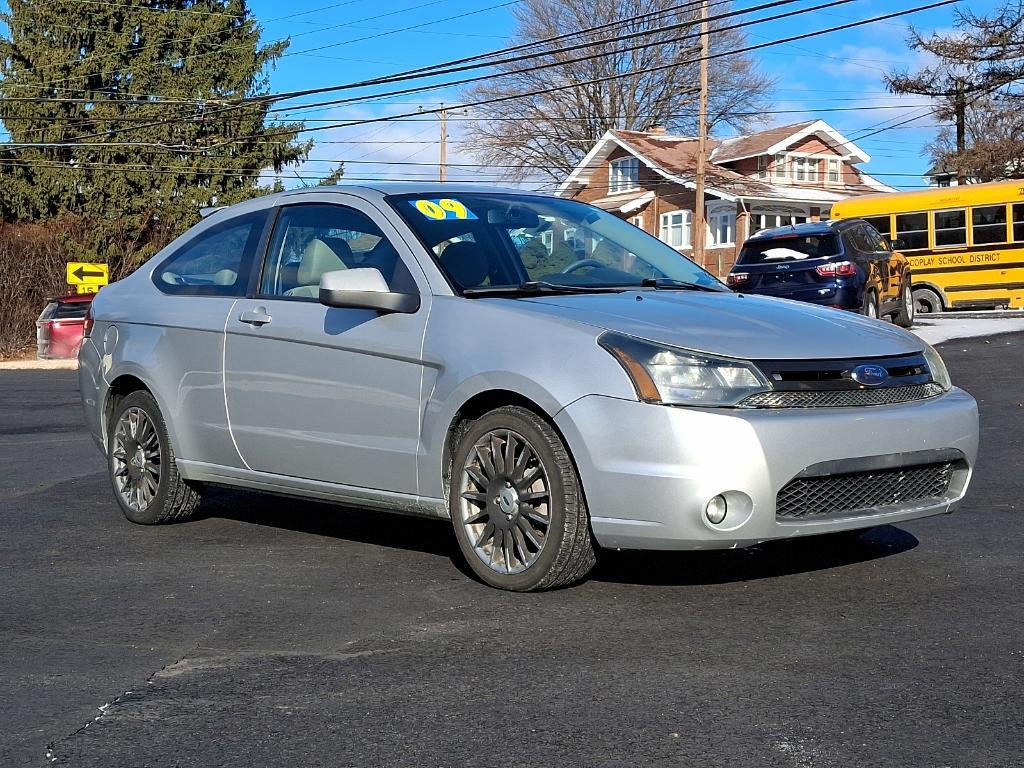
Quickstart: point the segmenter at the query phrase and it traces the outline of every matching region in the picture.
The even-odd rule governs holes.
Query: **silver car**
[[[449,519],[468,564],[485,583],[514,591],[553,588],[582,580],[594,565],[597,547],[651,549],[731,548],[771,540],[862,529],[952,511],[967,489],[979,442],[976,403],[952,385],[939,355],[915,336],[891,325],[827,308],[731,292],[679,252],[615,216],[579,202],[476,185],[381,184],[283,192],[214,212],[129,277],[102,290],[93,303],[91,329],[80,353],[81,389],[88,426],[107,455],[115,499],[129,520],[149,525],[185,519],[196,510],[206,485],[224,485]]]

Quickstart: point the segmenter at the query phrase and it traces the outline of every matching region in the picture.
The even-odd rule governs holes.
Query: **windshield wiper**
[[[691,290],[715,292],[719,292],[723,289],[717,287],[670,278],[646,278],[641,281],[640,286],[660,290]]]
[[[636,286],[591,286],[558,284],[545,281],[528,281],[517,285],[495,286],[485,286],[463,289],[463,295],[471,298],[487,296],[500,296],[504,295],[517,296],[602,293],[626,291]]]

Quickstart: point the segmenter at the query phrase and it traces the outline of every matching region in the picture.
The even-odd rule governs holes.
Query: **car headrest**
[[[226,268],[220,270],[214,274],[213,279],[214,285],[223,286],[233,286],[237,278],[237,272]]]
[[[297,278],[300,285],[318,285],[322,274],[331,271],[348,269],[345,263],[333,249],[320,239],[314,238],[307,245],[303,252],[297,274]]]
[[[460,289],[479,287],[489,276],[490,269],[488,253],[480,244],[468,241],[460,241],[449,244],[440,255],[440,262],[452,280]]]

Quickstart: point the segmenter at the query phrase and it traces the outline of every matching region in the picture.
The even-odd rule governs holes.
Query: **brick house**
[[[825,122],[814,120],[722,140],[709,138],[705,185],[707,230],[704,265],[714,272],[726,273],[735,260],[739,246],[752,233],[763,228],[828,218],[832,204],[846,197],[895,190],[861,171],[856,165],[869,161],[869,156]],[[643,131],[608,130],[556,191],[562,197],[577,199],[616,213],[691,257],[697,138],[668,135],[662,128]]]

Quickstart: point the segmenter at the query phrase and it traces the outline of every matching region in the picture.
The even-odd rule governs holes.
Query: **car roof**
[[[421,194],[430,194],[434,193],[442,195],[474,193],[490,193],[542,195],[541,193],[525,189],[467,182],[381,181],[376,182],[353,184],[344,184],[301,188],[279,193],[282,197],[335,191],[339,192],[358,193],[365,190],[369,190],[388,195]]]
[[[845,219],[843,220],[832,220],[789,225],[761,230],[749,237],[747,241],[756,241],[796,237],[832,234],[846,230],[855,225],[863,223],[862,219]]]

